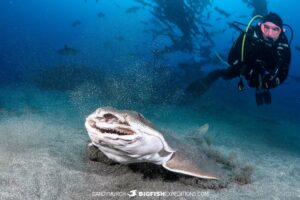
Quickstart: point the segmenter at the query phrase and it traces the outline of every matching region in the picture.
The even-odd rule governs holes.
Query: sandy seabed
[[[241,163],[248,163],[254,167],[254,171],[251,177],[251,183],[243,185],[234,182],[217,187],[214,183],[204,182],[200,183],[194,180],[182,178],[169,178],[165,176],[159,177],[160,168],[154,168],[149,172],[145,166],[141,172],[136,165],[129,167],[112,163],[94,162],[88,159],[86,148],[89,139],[84,127],[84,120],[89,111],[83,112],[84,108],[76,110],[71,106],[75,101],[67,95],[57,92],[42,92],[37,89],[14,89],[6,87],[1,89],[0,128],[0,199],[120,199],[129,199],[128,194],[137,194],[132,199],[141,199],[140,195],[148,195],[146,199],[300,199],[300,151],[295,143],[300,140],[298,135],[281,138],[280,135],[288,132],[295,133],[300,128],[297,124],[290,121],[278,122],[266,119],[262,120],[260,116],[232,115],[222,112],[217,115],[210,111],[192,113],[190,108],[171,106],[158,106],[150,108],[148,113],[164,113],[164,117],[153,114],[146,115],[159,127],[182,135],[207,122],[211,125],[208,134],[212,139],[215,148],[224,153],[234,152]],[[177,114],[181,114],[179,118],[171,118]],[[153,176],[146,175],[152,172]],[[161,196],[164,191],[165,196]]]

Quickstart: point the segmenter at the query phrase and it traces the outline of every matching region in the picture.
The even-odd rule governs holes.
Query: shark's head
[[[85,125],[92,143],[96,146],[105,154],[110,158],[118,162],[124,163],[137,162],[152,162],[157,164],[161,164],[169,160],[173,152],[174,152],[166,142],[161,133],[154,128],[149,121],[146,120],[140,113],[129,111],[121,111],[111,108],[98,108],[95,112],[88,116],[86,120]]]
[[[129,142],[133,142],[140,135],[139,131],[133,129],[133,127],[129,124],[133,121],[130,116],[125,113],[116,112],[115,110],[107,108],[99,108],[86,119],[85,125],[93,142],[101,144],[105,142],[109,144],[114,145],[117,141],[123,143]]]

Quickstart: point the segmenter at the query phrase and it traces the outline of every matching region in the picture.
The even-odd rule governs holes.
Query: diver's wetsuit
[[[264,39],[259,26],[250,28],[247,34],[244,49],[244,62],[241,62],[241,49],[244,32],[240,35],[231,49],[228,58],[228,62],[231,66],[226,69],[217,69],[207,74],[204,78],[194,82],[186,89],[191,93],[199,96],[205,92],[214,81],[221,77],[226,80],[232,79],[237,77],[242,76],[247,80],[249,87],[257,88],[257,91],[262,90],[268,91],[271,88],[277,87],[277,86],[285,81],[288,74],[291,57],[291,52],[288,40],[284,33],[281,33],[280,37],[274,42],[269,42]]]

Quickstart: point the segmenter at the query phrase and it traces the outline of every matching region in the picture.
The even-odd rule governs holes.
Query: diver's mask
[[[271,42],[272,43],[276,41],[279,37],[282,31],[282,28],[271,22],[267,22],[269,21],[262,23],[259,24],[264,38],[267,42]]]

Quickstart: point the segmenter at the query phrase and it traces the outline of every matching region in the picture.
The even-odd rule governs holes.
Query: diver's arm
[[[231,48],[228,56],[228,63],[232,66],[239,67],[241,64],[241,49],[243,37],[244,33],[241,33]]]
[[[244,49],[244,59],[243,63],[241,60],[242,49],[242,45],[243,41],[244,33],[241,33],[235,42],[230,51],[228,57],[228,63],[232,66],[238,69],[240,69],[250,61],[255,51],[254,45],[255,47],[256,45],[253,38],[254,30],[254,28],[250,28],[247,33],[246,35]]]
[[[289,70],[289,68],[291,60],[291,51],[288,42],[280,42],[276,50],[276,55],[278,64],[270,74],[268,79],[266,82],[266,83],[269,88],[273,88],[283,83],[287,78]]]

